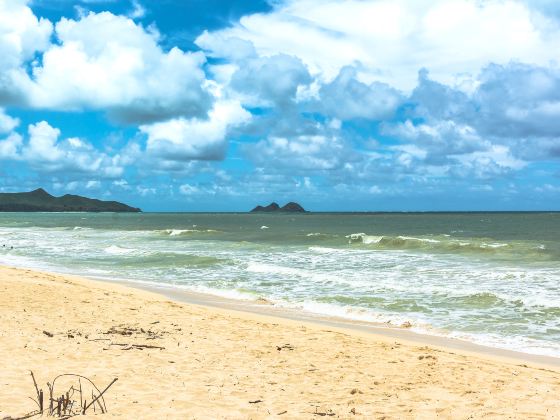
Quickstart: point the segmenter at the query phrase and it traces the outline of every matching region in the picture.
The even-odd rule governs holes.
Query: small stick
[[[84,414],[85,414],[87,409],[93,404],[119,379],[117,378],[116,378],[111,381],[111,382],[97,397],[84,408],[83,413]]]
[[[139,348],[155,349],[159,349],[163,350],[166,348],[164,347],[151,345],[141,344],[131,344],[132,347]]]
[[[40,391],[39,389],[33,373],[31,370],[30,372],[34,385],[37,395],[38,400],[37,403],[38,404],[40,413],[43,413],[43,397],[42,390]]]
[[[77,378],[79,379],[79,385],[80,389],[79,387],[80,397],[80,407],[83,408],[84,406],[83,399],[81,382],[81,378]]]

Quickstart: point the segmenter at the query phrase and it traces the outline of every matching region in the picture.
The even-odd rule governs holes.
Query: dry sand
[[[560,368],[536,366],[391,339],[385,336],[331,328],[314,324],[178,303],[159,295],[114,284],[12,268],[0,268],[0,419],[9,416],[17,417],[33,410],[35,404],[29,399],[34,393],[29,371],[33,370],[41,386],[61,373],[77,373],[91,377],[102,388],[117,376],[117,381],[106,395],[109,413],[102,417],[119,417],[125,419],[168,419],[353,418],[454,418],[560,418]],[[164,348],[140,349],[132,344],[156,346]]]

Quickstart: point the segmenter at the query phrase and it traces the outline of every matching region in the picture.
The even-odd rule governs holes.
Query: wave
[[[126,248],[114,245],[112,245],[108,247],[103,250],[108,254],[115,255],[128,255],[132,254],[137,253],[140,251],[135,249],[130,248]]]
[[[529,242],[500,242],[485,238],[453,238],[447,235],[443,235],[432,237],[392,236],[380,236],[368,235],[364,233],[354,233],[346,236],[349,244],[357,246],[363,245],[368,248],[379,249],[404,250],[424,250],[440,252],[459,253],[490,253],[494,254],[503,253],[527,253],[536,254],[546,252],[546,246],[542,244],[537,244]]]
[[[340,253],[344,253],[349,252],[345,249],[328,247],[314,246],[312,246],[308,248],[309,251],[321,254],[329,254]]]
[[[196,234],[207,233],[219,233],[220,231],[212,229],[196,229],[192,228],[194,229],[166,229],[162,231],[159,231],[166,235],[171,237],[180,236],[184,236]]]

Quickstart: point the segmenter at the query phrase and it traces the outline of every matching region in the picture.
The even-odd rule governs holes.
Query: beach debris
[[[293,350],[296,348],[290,344],[285,344],[281,346],[276,346],[277,350],[280,351],[284,349],[287,350]]]
[[[29,397],[37,404],[37,409],[23,416],[15,418],[7,417],[7,419],[16,420],[21,420],[45,414],[49,416],[61,419],[68,419],[75,416],[82,415],[86,415],[91,407],[95,413],[98,407],[102,414],[107,413],[107,408],[104,395],[107,391],[119,378],[114,378],[102,391],[88,378],[84,376],[76,374],[62,374],[55,377],[51,384],[47,381],[48,395],[39,387],[32,371],[30,371],[35,391],[35,397]],[[59,394],[55,384],[59,381],[70,380],[70,385],[65,392]],[[91,400],[86,399],[87,391],[91,391]]]
[[[44,334],[49,337],[51,338],[55,335],[45,330],[43,330],[43,334]]]
[[[145,329],[141,327],[134,327],[123,325],[122,324],[118,326],[112,326],[110,329],[102,333],[105,335],[119,335],[126,336],[141,335],[146,336],[146,339],[151,340],[162,338],[165,332],[154,331],[151,329]]]
[[[142,344],[131,344],[127,347],[122,349],[124,350],[139,349],[139,350],[148,349],[156,349],[165,350],[165,347],[159,346],[150,345]]]
[[[255,404],[263,402],[263,400],[257,399],[258,400],[249,401],[250,404]]]
[[[283,411],[276,414],[278,415],[282,415],[287,413],[287,410],[285,410]]]
[[[311,414],[318,416],[323,416],[321,417],[328,416],[334,416],[336,415],[332,409],[326,409],[321,407],[315,406],[315,411]]]
[[[273,305],[273,303],[269,300],[263,297],[260,297],[256,299],[255,302],[256,303],[260,305]]]
[[[363,394],[363,392],[356,388],[355,388],[351,390],[350,393],[352,395],[359,394],[357,393],[362,394]]]
[[[401,328],[411,328],[412,326],[411,322],[407,321],[405,321],[405,322],[401,324]]]

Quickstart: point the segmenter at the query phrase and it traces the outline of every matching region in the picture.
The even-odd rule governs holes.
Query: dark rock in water
[[[306,212],[306,211],[302,206],[295,202],[289,202],[289,203],[282,207],[280,210],[284,212]]]
[[[140,208],[134,208],[119,202],[113,201],[105,201],[67,194],[61,197],[54,197],[41,188],[30,192],[18,193],[0,193],[0,212],[140,212]]]
[[[274,202],[264,207],[260,205],[259,205],[252,210],[250,211],[253,212],[274,212],[279,210],[280,208],[280,206],[276,203]]]
[[[274,202],[269,205],[264,207],[259,205],[250,212],[306,212],[300,204],[293,202],[291,202],[282,207],[281,207],[276,203]]]

